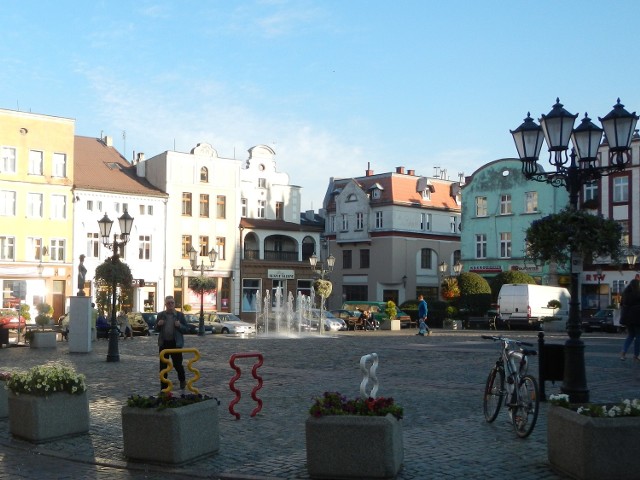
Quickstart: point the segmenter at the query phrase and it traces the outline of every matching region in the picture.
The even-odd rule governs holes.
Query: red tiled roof
[[[155,187],[143,177],[137,177],[136,168],[129,163],[114,147],[109,147],[100,139],[88,137],[75,136],[74,155],[74,188],[117,193],[124,193],[155,196],[167,196],[163,191]]]

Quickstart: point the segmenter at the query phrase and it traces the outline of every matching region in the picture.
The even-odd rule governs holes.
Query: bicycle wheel
[[[512,414],[513,425],[516,432],[519,437],[524,438],[530,435],[534,428],[537,420],[539,409],[539,398],[538,385],[536,379],[530,375],[526,375],[520,379],[520,384],[518,389],[517,404],[513,409]]]
[[[496,418],[499,412],[503,399],[504,394],[505,374],[503,369],[496,366],[494,366],[489,373],[486,383],[484,394],[483,405],[484,415],[487,422],[493,422]]]

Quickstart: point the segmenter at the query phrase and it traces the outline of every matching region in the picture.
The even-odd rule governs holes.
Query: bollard
[[[199,394],[199,390],[191,384],[195,383],[200,378],[200,374],[198,370],[191,365],[200,359],[200,354],[198,350],[193,348],[176,348],[174,349],[163,349],[159,354],[161,362],[167,364],[167,367],[160,371],[159,375],[161,382],[167,384],[167,387],[161,390],[163,392],[168,393],[172,391],[173,387],[173,382],[167,378],[167,375],[173,368],[171,361],[166,355],[170,355],[172,353],[194,353],[194,358],[190,359],[187,364],[187,369],[193,373],[194,373],[194,378],[187,381],[187,388],[195,394]]]
[[[253,417],[262,409],[262,399],[258,398],[256,392],[262,388],[263,382],[262,378],[257,373],[257,369],[263,365],[263,355],[257,352],[236,353],[230,357],[229,364],[236,372],[236,373],[229,383],[229,387],[237,396],[229,403],[229,412],[236,417],[236,421],[240,418],[240,414],[234,411],[234,406],[240,401],[241,393],[235,386],[235,382],[241,377],[241,369],[235,364],[235,360],[239,358],[257,358],[257,362],[253,365],[252,372],[252,377],[258,381],[257,385],[252,389],[251,396],[252,399],[258,403],[255,409],[251,412],[250,416]]]
[[[361,357],[360,364],[360,368],[363,373],[364,378],[363,379],[360,386],[360,390],[361,396],[365,399],[370,397],[375,398],[378,390],[379,383],[376,374],[378,363],[378,357],[377,353],[372,353]],[[373,384],[370,394],[367,394],[366,389],[370,379]],[[372,363],[368,369],[366,364],[370,359]]]

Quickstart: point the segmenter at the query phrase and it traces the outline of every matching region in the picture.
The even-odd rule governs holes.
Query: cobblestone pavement
[[[126,461],[122,451],[121,408],[130,394],[155,394],[158,390],[156,337],[141,337],[119,342],[120,362],[106,363],[107,341],[94,342],[91,354],[69,353],[67,343],[59,342],[56,351],[13,347],[0,349],[1,369],[22,369],[51,361],[65,361],[88,376],[91,422],[90,434],[37,445],[11,438],[7,419],[0,420],[0,478],[170,479],[183,477],[229,479],[307,479],[304,424],[312,399],[326,390],[339,391],[351,397],[357,397],[362,376],[358,365],[362,355],[378,353],[379,395],[394,397],[404,408],[404,465],[397,479],[448,478],[477,478],[564,479],[549,468],[546,455],[546,403],[542,403],[536,430],[526,439],[517,438],[503,410],[494,424],[485,423],[482,412],[482,393],[486,376],[498,353],[497,345],[480,338],[481,331],[435,331],[431,337],[416,337],[414,329],[397,332],[351,332],[295,337],[262,336],[255,338],[215,335],[187,337],[186,346],[197,348],[203,357],[196,365],[203,377],[195,384],[202,392],[216,397],[221,401],[220,414],[221,450],[216,454],[176,469]],[[640,385],[640,365],[617,359],[623,336],[610,334],[585,335],[587,374],[592,401],[608,401],[637,396]],[[249,396],[255,382],[250,375],[253,359],[240,360],[244,374],[236,384],[244,394],[235,408],[242,417],[237,421],[227,409],[234,396],[227,385],[234,373],[228,364],[231,354],[256,351],[264,354],[264,364],[258,371],[265,381],[258,395],[264,402],[262,411],[250,418],[256,405]],[[537,341],[536,332],[509,332],[516,338]],[[567,338],[560,334],[549,334],[546,340],[560,344]],[[547,382],[547,394],[559,392],[559,386]],[[530,371],[537,374],[537,359],[533,356]]]

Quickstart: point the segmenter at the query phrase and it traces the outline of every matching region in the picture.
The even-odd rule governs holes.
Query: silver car
[[[255,334],[256,332],[254,324],[246,322],[242,320],[234,314],[230,313],[216,312],[218,313],[210,313],[206,322],[208,326],[211,326],[213,333],[232,334]]]
[[[335,316],[329,311],[322,311],[322,315],[324,318],[324,331],[342,331],[347,330],[347,325],[345,321],[341,318]],[[321,314],[320,309],[311,309],[311,318],[306,320],[307,323],[310,324],[310,328],[313,332],[313,330],[318,331],[318,327],[319,319]]]

